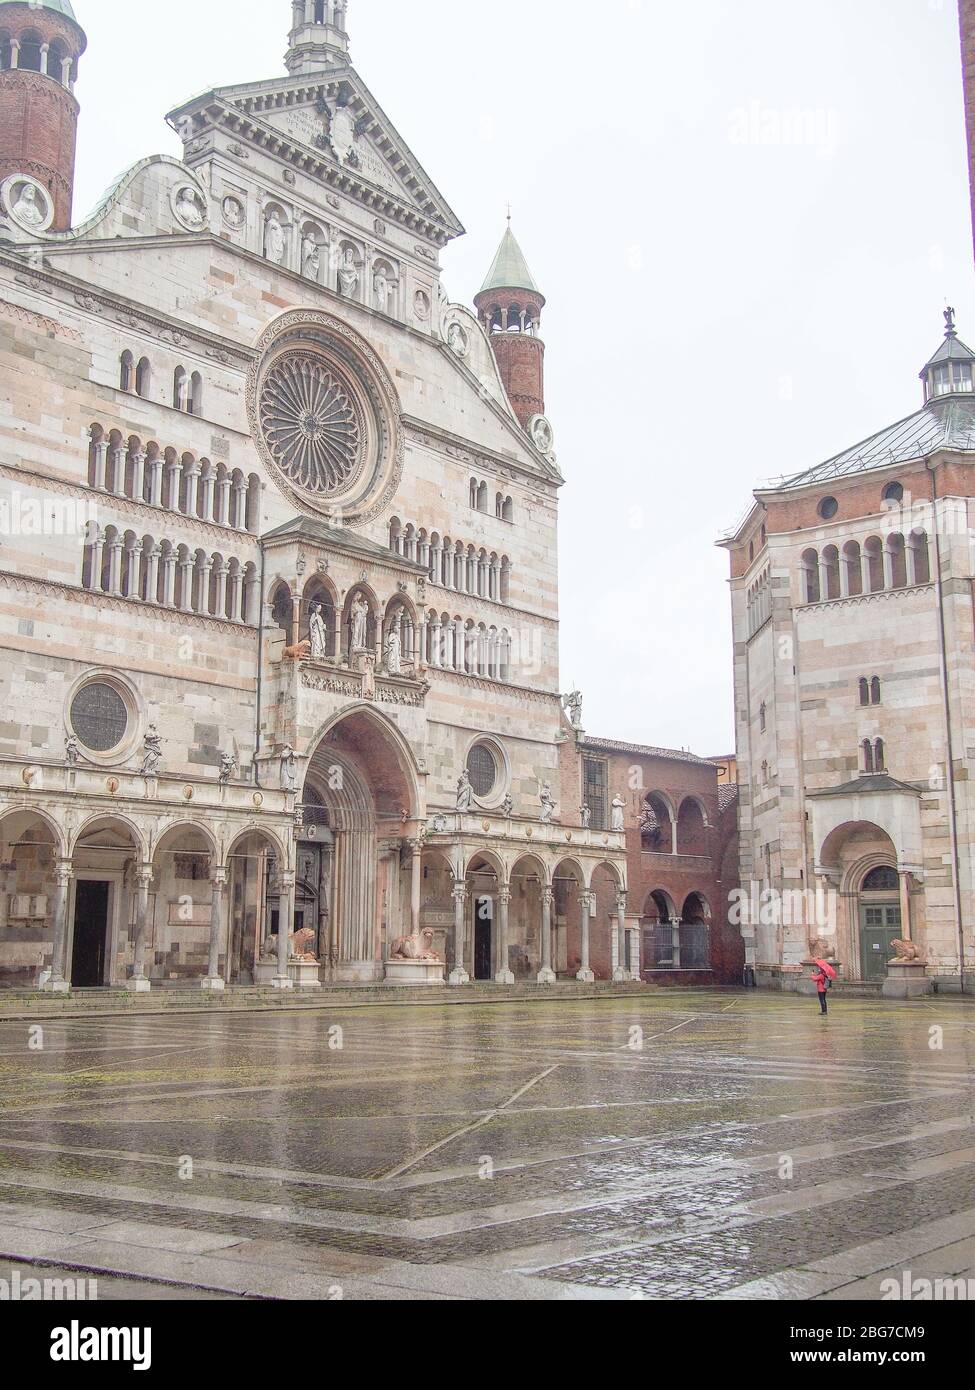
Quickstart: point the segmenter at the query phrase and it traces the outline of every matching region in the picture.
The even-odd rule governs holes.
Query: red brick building
[[[706,759],[684,751],[663,749],[580,735],[582,803],[590,808],[594,828],[611,828],[614,801],[622,801],[627,845],[628,877],[627,954],[622,964],[635,972],[634,941],[640,941],[639,976],[654,984],[741,984],[744,965],[744,947],[739,930],[728,922],[729,895],[738,887],[737,785],[718,782],[725,761]],[[603,932],[593,935],[592,967],[598,978],[609,978],[611,961],[600,959],[599,944],[607,939]],[[607,917],[611,910],[608,885],[596,888],[598,918]]]

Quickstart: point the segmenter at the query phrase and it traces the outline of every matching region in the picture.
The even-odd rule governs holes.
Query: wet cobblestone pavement
[[[935,1275],[975,1277],[975,1008],[965,1001],[936,999],[909,1006],[845,1000],[823,1021],[814,1001],[761,995],[649,993],[601,1000],[279,1013],[45,1020],[40,1038],[26,1022],[0,1022],[0,1264],[96,1272],[107,1298],[140,1287],[147,1297],[574,1298],[877,1297],[884,1272],[922,1265]]]

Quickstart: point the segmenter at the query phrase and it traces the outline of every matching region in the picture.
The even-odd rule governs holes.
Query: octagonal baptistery
[[[389,375],[369,344],[345,323],[323,312],[301,310],[288,312],[270,324],[258,343],[259,357],[250,372],[247,385],[247,406],[252,435],[273,479],[299,509],[333,521],[364,522],[379,514],[393,499],[402,475],[404,446],[398,395]]]

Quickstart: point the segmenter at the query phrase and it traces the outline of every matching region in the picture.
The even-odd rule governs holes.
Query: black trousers
[[[828,1014],[827,996],[827,992],[820,992],[818,997],[820,1002],[821,1010],[822,1014],[824,1015]]]

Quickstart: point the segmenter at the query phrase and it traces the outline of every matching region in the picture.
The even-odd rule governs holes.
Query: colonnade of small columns
[[[168,541],[160,542],[90,523],[83,568],[82,586],[92,592],[202,616],[215,617],[256,626],[259,618],[259,582],[256,565],[175,545]]]

